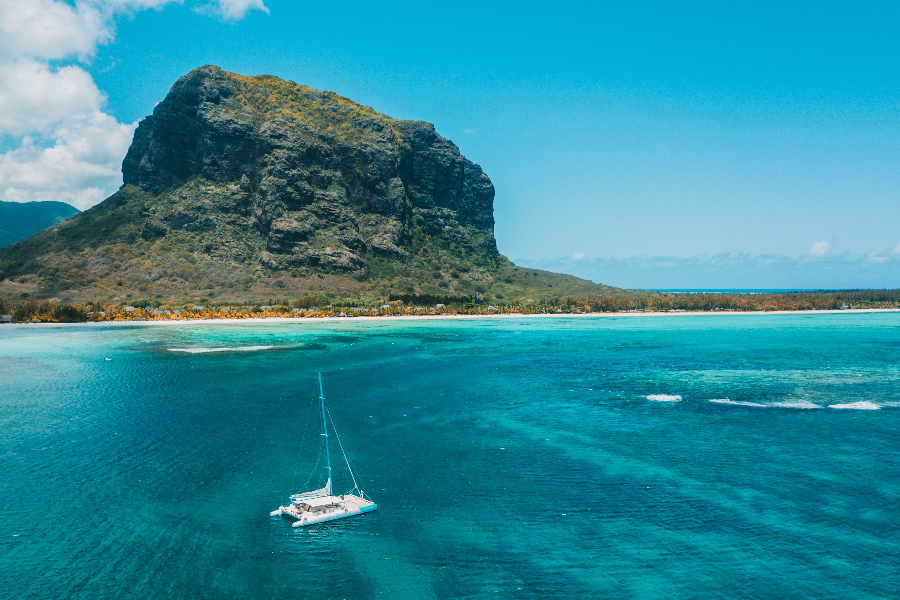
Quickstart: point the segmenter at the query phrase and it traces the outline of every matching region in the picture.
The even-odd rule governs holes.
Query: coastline
[[[458,314],[366,316],[298,317],[257,317],[226,319],[164,319],[140,321],[130,320],[63,323],[11,323],[0,325],[0,331],[10,328],[76,326],[105,327],[130,326],[168,326],[208,324],[267,323],[340,322],[389,321],[412,321],[478,319],[572,318],[577,319],[589,318],[632,317],[724,316],[839,314],[900,313],[900,308],[871,308],[869,309],[841,309],[782,311],[668,311],[644,312],[634,311],[581,313],[548,313]]]

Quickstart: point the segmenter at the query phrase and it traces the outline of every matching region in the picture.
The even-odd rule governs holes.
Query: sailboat
[[[290,496],[290,502],[285,506],[280,506],[277,510],[270,512],[271,517],[280,516],[295,519],[292,527],[302,527],[357,515],[376,510],[378,506],[360,490],[351,469],[339,437],[337,439],[355,487],[349,493],[335,496],[332,492],[332,472],[328,441],[328,432],[325,403],[321,374],[318,373],[319,394],[322,416],[322,424],[327,480],[324,487],[310,491],[297,493]]]

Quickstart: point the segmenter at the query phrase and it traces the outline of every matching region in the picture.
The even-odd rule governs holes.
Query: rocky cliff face
[[[244,77],[210,66],[195,70],[178,80],[164,100],[140,123],[123,165],[124,182],[161,196],[195,177],[228,187],[214,202],[152,203],[142,209],[144,239],[160,238],[172,230],[213,231],[221,224],[223,212],[242,215],[241,225],[256,230],[266,241],[258,260],[270,268],[321,267],[366,276],[366,253],[404,261],[413,235],[418,231],[478,253],[498,254],[493,233],[493,185],[481,168],[461,155],[458,148],[427,123],[392,119],[342,97],[268,76]]]

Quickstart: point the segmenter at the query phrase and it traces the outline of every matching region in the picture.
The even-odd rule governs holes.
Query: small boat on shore
[[[325,467],[327,478],[324,487],[315,490],[291,494],[289,503],[271,512],[270,516],[279,516],[294,519],[293,527],[302,527],[353,516],[376,510],[378,506],[360,490],[350,467],[339,436],[337,439],[355,487],[346,494],[334,495],[332,491],[332,472],[328,440],[328,433],[325,400],[320,372],[318,376],[319,390],[319,397],[322,415],[322,436],[324,441]]]

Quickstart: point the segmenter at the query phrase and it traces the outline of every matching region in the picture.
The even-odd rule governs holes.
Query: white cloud
[[[146,9],[157,9],[166,4],[173,3],[181,4],[184,0],[94,0],[99,4],[105,7],[108,11],[118,13],[128,13],[126,12]]]
[[[113,38],[108,22],[97,5],[82,2],[73,6],[65,2],[50,0],[0,0],[0,56],[14,60],[24,57],[47,59],[62,59],[73,55],[84,57],[93,55],[98,44],[106,43]]]
[[[827,255],[831,248],[831,242],[826,240],[822,240],[813,244],[809,251],[810,256],[817,257],[821,257]]]
[[[899,245],[895,247],[891,252],[892,255],[896,255],[900,254],[900,245]]]
[[[586,256],[584,253],[576,252],[577,253],[573,253],[570,257],[571,260],[578,261],[582,260],[586,258]]]
[[[477,135],[477,133],[475,129],[471,128],[468,128],[464,129],[464,134],[467,135]]]
[[[99,202],[121,183],[121,161],[130,144],[135,125],[118,123],[114,118],[96,110],[92,115],[69,118],[56,130],[52,147],[43,147],[34,143],[30,136],[24,137],[19,147],[0,156],[0,200],[19,202],[53,200],[67,202],[83,210]]]
[[[105,99],[96,86],[90,74],[78,66],[67,66],[53,70],[44,62],[31,59],[0,61],[0,131],[15,136],[20,136],[30,133],[48,133],[58,124],[73,116],[87,115],[100,110]]]
[[[94,56],[99,45],[113,41],[115,16],[150,8],[159,8],[176,0],[80,0],[71,4],[61,0],[0,0],[0,138],[12,139],[13,148],[0,155],[0,199],[8,201],[60,200],[84,209],[99,202],[121,185],[121,163],[130,144],[135,124],[123,124],[104,112],[106,97],[97,87],[90,74],[78,64]],[[228,20],[238,20],[251,10],[268,11],[262,0],[216,0],[219,15]]]
[[[250,10],[259,10],[269,15],[269,10],[265,5],[263,0],[215,0],[212,4],[198,6],[196,11],[205,14],[217,15],[222,17],[227,20],[236,21],[242,19]]]

